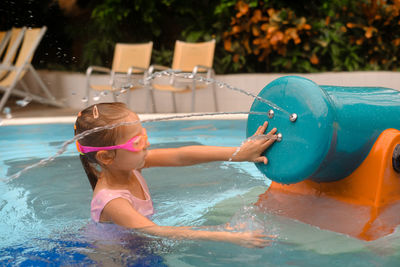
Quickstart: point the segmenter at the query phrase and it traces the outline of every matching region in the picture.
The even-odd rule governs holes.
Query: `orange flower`
[[[235,54],[233,57],[233,62],[237,63],[239,60],[239,56],[240,58],[239,54]]]
[[[241,31],[241,27],[236,25],[237,26],[232,27],[232,33],[235,34],[240,32]]]
[[[285,43],[289,43],[287,42],[291,39],[293,40],[295,44],[297,44],[301,43],[301,40],[298,35],[296,28],[288,28],[287,30],[286,28],[285,34],[287,38],[286,39]]]
[[[310,59],[310,62],[314,65],[320,64],[319,63],[319,58],[315,55],[317,54],[313,54]]]
[[[375,28],[371,26],[369,27],[364,28],[365,32],[365,37],[368,39],[372,37],[374,31],[375,32],[377,31],[376,28]]]
[[[284,39],[284,35],[281,31],[277,31],[272,37],[270,40],[270,42],[272,45],[276,45],[281,41]]]
[[[267,12],[269,16],[270,17],[271,17],[277,12],[272,8],[271,8],[267,10]]]
[[[325,20],[325,25],[329,25],[331,20],[331,17],[327,16]]]
[[[256,23],[262,20],[262,15],[261,10],[257,9],[254,12],[252,17],[251,20],[254,23]]]
[[[254,36],[259,36],[260,35],[259,28],[255,25],[253,25],[252,30],[253,37]]]
[[[236,15],[237,18],[240,18],[241,17],[247,13],[248,13],[249,9],[249,5],[241,1],[240,0],[237,4],[237,8],[239,11]]]
[[[268,24],[263,24],[266,25],[267,25],[266,31],[267,29],[267,34],[271,35],[272,34],[279,29],[277,28],[279,27],[273,26],[269,26],[268,28]]]
[[[232,46],[231,39],[229,38],[230,39],[225,39],[224,42],[224,49],[227,51],[231,52]]]
[[[261,30],[266,31],[269,29],[269,24],[267,23],[265,23],[261,25],[260,28]]]
[[[392,41],[392,42],[394,46],[399,46],[400,44],[400,38],[398,38]]]
[[[248,54],[251,54],[252,51],[249,44],[249,40],[247,37],[243,42],[243,44]]]
[[[347,27],[351,29],[352,28],[358,27],[357,26],[357,25],[353,23],[350,23],[350,22],[346,24]]]
[[[253,40],[253,44],[256,45],[260,45],[261,43],[261,38],[257,38]]]

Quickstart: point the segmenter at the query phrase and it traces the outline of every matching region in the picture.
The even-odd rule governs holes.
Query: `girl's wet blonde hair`
[[[101,127],[118,123],[123,121],[131,112],[124,103],[116,102],[110,103],[102,103],[90,106],[80,112],[77,117],[74,127],[75,135],[79,134],[97,127]],[[116,128],[102,130],[88,135],[78,140],[81,145],[98,147],[107,146],[112,146],[116,145],[116,140],[121,134],[121,127],[114,127]],[[95,188],[99,174],[99,172],[96,168],[96,165],[100,165],[96,158],[96,152],[90,152],[80,156],[83,167],[88,177],[88,179],[93,190]]]

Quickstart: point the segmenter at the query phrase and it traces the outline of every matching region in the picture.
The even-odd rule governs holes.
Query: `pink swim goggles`
[[[148,138],[145,127],[142,130],[142,134],[136,136],[129,140],[124,144],[112,146],[99,147],[95,147],[85,146],[79,144],[78,139],[76,142],[77,150],[83,155],[90,152],[94,152],[102,150],[107,150],[122,149],[134,152],[137,152],[143,150],[144,148],[148,143]]]

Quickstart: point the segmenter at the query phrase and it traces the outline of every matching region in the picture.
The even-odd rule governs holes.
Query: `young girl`
[[[122,103],[101,103],[87,108],[79,113],[75,125],[75,135],[91,129],[123,122],[138,122],[100,131],[88,135],[77,141],[77,146],[82,164],[94,192],[91,204],[91,218],[97,222],[110,222],[152,235],[178,239],[198,239],[229,242],[248,247],[266,247],[270,241],[264,238],[268,237],[258,232],[229,232],[199,231],[184,227],[158,226],[148,218],[154,213],[151,197],[146,182],[141,174],[141,169],[158,166],[184,166],[213,161],[227,161],[235,152],[237,147],[197,146],[189,146],[178,148],[158,149],[148,150],[149,144],[146,131],[142,126],[137,115],[131,111]],[[239,152],[233,157],[232,161],[247,161],[267,163],[267,158],[261,155],[276,139],[259,138],[243,144]],[[267,127],[267,122],[258,128],[255,135],[264,134]],[[273,135],[277,132],[275,128],[268,133]]]

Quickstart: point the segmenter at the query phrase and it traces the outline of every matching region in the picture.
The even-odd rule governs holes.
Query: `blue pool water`
[[[81,166],[74,145],[70,145],[65,153],[45,166],[29,170],[17,179],[7,182],[0,182],[0,266],[51,266],[68,265],[87,266],[93,265],[118,266],[400,266],[400,235],[398,231],[384,238],[371,242],[362,241],[343,235],[324,230],[272,214],[260,213],[252,203],[256,202],[258,195],[266,190],[269,182],[252,163],[216,162],[187,167],[173,168],[156,168],[144,170],[143,174],[148,182],[156,210],[153,220],[160,225],[184,225],[207,226],[211,229],[219,229],[227,222],[244,230],[263,229],[266,233],[279,235],[275,243],[263,249],[247,249],[232,244],[200,241],[177,241],[145,236],[107,224],[95,224],[90,221],[90,211],[91,189]],[[38,161],[56,153],[63,143],[73,137],[73,124],[49,124],[45,125],[8,126],[0,127],[0,177],[4,178]],[[242,120],[196,120],[190,121],[171,121],[145,124],[153,148],[200,144],[207,145],[238,146],[245,138],[246,121]]]

